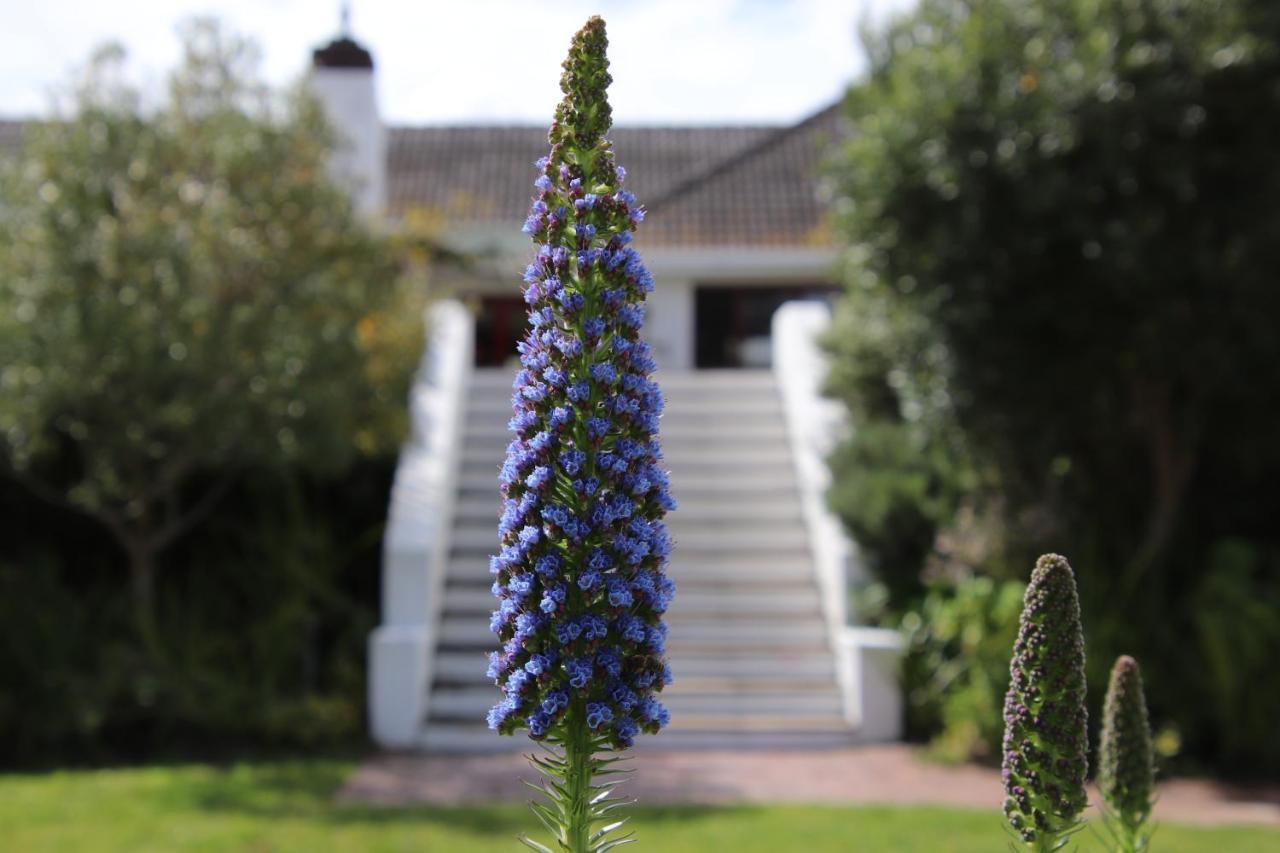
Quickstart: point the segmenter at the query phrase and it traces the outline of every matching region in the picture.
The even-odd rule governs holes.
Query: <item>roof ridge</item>
[[[816,112],[795,124],[779,128],[762,139],[714,163],[703,172],[693,175],[673,187],[657,199],[645,205],[648,210],[652,211],[675,201],[692,190],[714,179],[786,140],[843,106],[845,98],[841,97],[830,105]]]

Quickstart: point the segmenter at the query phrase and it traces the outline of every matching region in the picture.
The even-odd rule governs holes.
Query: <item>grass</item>
[[[193,765],[0,776],[0,846],[6,851],[404,851],[517,851],[514,835],[533,828],[534,818],[520,805],[467,808],[380,809],[333,805],[332,793],[351,770],[349,762],[321,761],[242,764],[223,768]],[[929,808],[779,806],[718,808],[635,808],[634,819],[644,849],[674,853],[689,851],[949,851],[961,853],[1007,849],[998,814]],[[1198,828],[1162,826],[1154,842],[1156,853],[1219,853],[1224,850],[1280,849],[1280,832],[1256,828]],[[1087,832],[1080,837],[1082,850],[1103,849]]]

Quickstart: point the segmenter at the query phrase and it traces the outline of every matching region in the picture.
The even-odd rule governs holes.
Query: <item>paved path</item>
[[[999,771],[975,766],[947,767],[924,761],[917,747],[897,744],[818,751],[667,751],[638,749],[632,762],[637,774],[625,784],[629,794],[647,805],[670,804],[793,803],[931,805],[984,809],[997,808],[1002,799]],[[520,781],[537,777],[519,753],[467,756],[433,755],[382,755],[367,761],[337,794],[341,801],[393,806],[412,805],[451,805],[528,800],[530,792]],[[1280,826],[1280,785],[1246,789],[1202,780],[1178,779],[1162,783],[1156,810],[1157,820],[1199,824],[1250,823]]]

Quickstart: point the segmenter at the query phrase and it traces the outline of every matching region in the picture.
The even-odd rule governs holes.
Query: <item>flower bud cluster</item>
[[[1078,598],[1072,569],[1065,558],[1051,554],[1039,558],[1027,590],[1010,668],[1011,682],[1004,703],[1003,780],[1006,797],[1003,810],[1014,831],[1027,843],[1045,842],[1063,838],[1075,828],[1087,801],[1084,784],[1087,771],[1087,714],[1085,703],[1084,647]]]
[[[1147,710],[1139,667],[1133,657],[1121,656],[1114,662],[1104,703],[1102,732],[1099,750],[1098,784],[1101,795],[1112,812],[1130,832],[1137,830],[1147,819],[1151,813],[1154,788],[1153,752]]]
[[[664,571],[672,545],[662,517],[674,507],[657,437],[664,397],[651,377],[656,367],[649,345],[640,338],[645,295],[653,289],[653,280],[629,242],[645,211],[623,187],[626,172],[615,165],[608,140],[607,70],[603,34],[590,24],[575,39],[561,84],[565,94],[550,135],[551,153],[537,162],[536,192],[524,230],[535,240],[536,255],[524,274],[523,294],[529,310],[529,329],[519,348],[521,367],[513,385],[512,439],[500,474],[503,508],[499,529],[501,548],[490,564],[499,605],[490,623],[502,646],[490,656],[489,673],[505,694],[488,716],[489,727],[507,735],[524,728],[536,740],[556,731],[572,703],[583,709],[587,727],[617,748],[630,747],[637,732],[655,732],[668,722],[668,711],[654,695],[672,680],[665,658],[666,626],[661,619],[675,592]]]

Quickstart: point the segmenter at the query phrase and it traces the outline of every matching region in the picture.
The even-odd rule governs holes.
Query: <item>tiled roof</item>
[[[829,245],[818,172],[825,145],[843,133],[839,108],[831,107],[795,126],[651,127],[616,127],[610,132],[617,162],[628,169],[628,186],[653,213],[641,228],[641,236],[645,244],[806,246]],[[517,227],[523,221],[531,198],[534,160],[547,152],[545,129],[534,127],[432,127],[390,129],[388,164],[389,207],[394,216],[416,209],[438,216],[452,226],[484,225]]]
[[[664,244],[693,245],[831,246],[826,199],[830,196],[820,171],[832,145],[841,141],[848,131],[840,105],[834,105],[795,126],[778,130],[691,180],[686,181],[647,202],[651,215],[643,225],[645,241]]]
[[[620,127],[611,130],[617,162],[628,169],[628,186],[652,212],[639,231],[644,245],[792,246],[830,246],[819,168],[827,146],[847,133],[839,106],[833,106],[794,126]],[[546,130],[538,127],[449,126],[388,129],[388,207],[394,217],[417,211],[452,228],[483,227],[518,229],[527,212],[535,176],[534,161],[547,152]],[[21,144],[26,122],[0,121],[0,155],[13,153]]]

